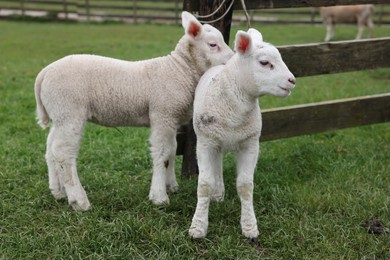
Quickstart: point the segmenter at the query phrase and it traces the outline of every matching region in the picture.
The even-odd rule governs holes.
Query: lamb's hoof
[[[171,185],[167,185],[166,188],[168,192],[173,193],[177,191],[178,191],[179,187],[179,186],[178,184],[175,184]]]
[[[262,247],[258,239],[256,238],[248,238],[249,243],[254,247],[258,249],[261,249]]]
[[[85,201],[80,203],[81,202],[78,202],[74,200],[75,201],[69,201],[69,205],[71,205],[74,210],[80,212],[86,211],[90,209],[90,204],[88,200]]]
[[[56,200],[61,200],[65,198],[66,198],[66,194],[64,190],[55,190],[57,191],[51,190],[51,194],[53,195]]]
[[[168,195],[164,194],[166,195],[161,195],[149,194],[149,200],[153,202],[152,203],[158,206],[168,205],[169,203],[169,199]]]
[[[206,237],[207,231],[207,230],[197,227],[191,226],[189,230],[189,234],[192,239],[202,239]]]
[[[243,235],[249,239],[251,240],[256,239],[257,239],[258,235],[259,237],[259,232],[257,228],[255,228],[251,230],[246,230],[245,232],[243,229]]]

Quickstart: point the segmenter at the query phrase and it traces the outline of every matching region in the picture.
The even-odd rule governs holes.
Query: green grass
[[[0,259],[192,259],[196,258],[215,259],[341,259],[390,259],[390,234],[380,235],[369,234],[363,226],[366,220],[380,219],[387,229],[390,225],[390,132],[389,123],[262,143],[262,150],[255,176],[255,209],[260,231],[260,246],[252,246],[241,234],[239,223],[240,205],[235,189],[235,165],[232,155],[227,155],[224,160],[226,194],[224,203],[211,203],[210,222],[208,237],[202,241],[192,241],[187,235],[196,203],[196,178],[179,180],[182,189],[170,195],[171,205],[164,207],[155,207],[147,199],[151,176],[151,162],[148,149],[148,129],[127,128],[113,129],[89,124],[85,132],[78,161],[79,175],[92,204],[92,209],[84,213],[76,213],[63,201],[55,201],[49,191],[44,157],[47,132],[40,129],[35,122],[33,86],[36,74],[49,63],[70,53],[91,53],[125,59],[137,60],[167,54],[173,49],[183,31],[179,26],[104,24],[69,24],[16,22],[0,21],[0,215]],[[377,70],[303,78],[299,78],[293,95],[285,100],[266,96],[260,101],[263,108],[389,92],[390,69]],[[320,41],[326,31],[321,26],[254,25],[263,32],[265,40],[278,45],[306,43]],[[353,38],[356,31],[353,26],[340,26],[337,31],[338,39]],[[376,36],[390,36],[390,27],[377,27]],[[246,28],[237,26],[233,28],[232,38],[236,30]],[[177,173],[181,169],[178,158]]]

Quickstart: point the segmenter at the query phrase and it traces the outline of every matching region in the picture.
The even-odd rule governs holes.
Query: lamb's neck
[[[173,51],[168,55],[175,69],[181,72],[185,78],[191,78],[191,82],[198,82],[200,78],[205,72],[202,65],[198,64],[197,59],[197,54],[195,53],[195,49],[193,43],[184,38],[182,38],[179,42],[174,51]]]
[[[245,74],[242,70],[240,70],[237,64],[234,63],[230,65],[230,68],[226,71],[230,71],[226,75],[229,81],[233,83],[229,85],[237,98],[237,101],[241,103],[244,110],[252,110],[254,106],[258,106],[258,98],[255,94],[250,92],[250,88],[248,86],[253,83],[249,80],[250,76]]]

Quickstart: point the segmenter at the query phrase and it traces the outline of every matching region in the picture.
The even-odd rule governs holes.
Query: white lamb
[[[166,56],[143,61],[132,62],[91,55],[70,55],[49,65],[40,72],[36,79],[35,90],[38,123],[44,128],[48,126],[50,118],[52,123],[47,142],[46,160],[48,165],[49,187],[56,200],[67,196],[70,205],[77,211],[86,211],[90,206],[86,193],[79,180],[76,167],[76,160],[84,126],[87,121],[110,127],[127,126],[151,126],[150,140],[153,163],[153,173],[149,198],[155,204],[169,203],[167,192],[178,190],[174,169],[176,146],[176,132],[179,126],[189,121],[192,116],[192,108],[195,89],[200,78],[206,70],[213,66],[226,63],[234,52],[225,44],[221,33],[212,26],[200,24],[198,20],[188,12],[182,12],[182,23],[186,34],[181,38],[174,51]]]
[[[236,54],[224,65],[211,68],[201,79],[195,92],[193,123],[197,139],[197,154],[199,169],[199,174],[197,194],[198,198],[196,209],[189,232],[191,238],[204,238],[207,232],[209,204],[211,199],[219,201],[223,200],[224,194],[224,187],[222,169],[223,152],[230,151],[235,154],[237,167],[237,191],[241,201],[241,224],[243,235],[254,240],[259,234],[253,206],[253,177],[259,151],[259,139],[262,127],[261,114],[258,102],[258,97],[267,94],[282,97],[289,96],[295,85],[295,78],[284,63],[278,50],[272,45],[263,41],[260,33],[254,29],[249,29],[247,33],[242,31],[237,32],[235,42]]]
[[[358,27],[358,32],[355,39],[361,39],[365,28],[367,25],[369,28],[369,37],[372,37],[373,29],[374,25],[372,21],[371,17],[373,13],[373,5],[368,4],[366,5],[356,5],[321,7],[319,10],[322,18],[327,27],[327,31],[325,41],[330,41],[334,36],[334,28],[336,23],[348,23],[353,22],[357,23]]]

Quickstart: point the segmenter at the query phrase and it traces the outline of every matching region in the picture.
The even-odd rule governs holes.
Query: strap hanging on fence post
[[[209,21],[200,20],[201,23],[212,24],[219,21],[225,17],[228,13],[232,7],[234,3],[234,0],[232,0],[230,5],[229,6],[226,10],[224,14],[220,16],[220,17],[213,20]],[[213,16],[215,14],[220,10],[223,5],[224,7],[225,0],[223,0],[223,1],[220,5],[215,11],[210,14],[202,16],[199,15],[195,17],[199,18],[197,19],[202,18],[209,18]]]
[[[241,0],[242,7],[244,11],[246,17],[247,23],[247,27],[248,27],[247,29],[251,28],[251,24],[249,15],[247,11],[246,5],[245,4],[245,0]]]
[[[200,20],[203,23],[211,24],[219,21],[225,17],[232,7],[234,3],[234,0],[232,0],[229,6],[226,10],[224,14],[218,18],[215,19],[210,21]],[[215,9],[212,13],[205,15],[197,15],[196,17],[199,19],[206,19],[211,17],[217,13],[224,5],[226,0],[223,0],[219,7]],[[241,0],[242,7],[244,11],[247,23],[248,30],[251,26],[251,24],[249,15],[247,11],[246,5],[244,0]]]
[[[199,19],[209,18],[216,14],[221,8],[225,3],[226,0],[223,0],[221,4],[220,4],[218,8],[217,8],[211,13],[207,15],[197,15],[195,16]]]

